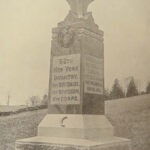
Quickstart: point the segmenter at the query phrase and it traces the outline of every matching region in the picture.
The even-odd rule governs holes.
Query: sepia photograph
[[[150,0],[0,0],[0,150],[150,150]]]

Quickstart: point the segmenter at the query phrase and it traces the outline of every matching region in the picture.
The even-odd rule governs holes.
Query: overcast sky
[[[58,22],[62,21],[68,13],[69,7],[66,0],[0,0],[0,103],[5,105],[8,93],[11,95],[11,104],[24,104],[29,97],[33,95],[37,95],[41,96],[47,92],[48,88],[49,68],[51,32],[52,27],[56,27]],[[115,78],[119,78],[123,83],[127,77],[134,76],[138,82],[139,87],[143,88],[146,82],[150,80],[150,6],[150,0],[96,0],[89,6],[89,11],[92,11],[95,21],[104,32],[105,48],[105,86],[110,87]]]

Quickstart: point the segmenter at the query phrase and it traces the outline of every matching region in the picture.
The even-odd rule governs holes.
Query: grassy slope
[[[106,102],[105,107],[106,105],[106,114],[109,119],[114,127],[115,131],[115,135],[118,136],[127,138],[131,139],[132,143],[132,150],[150,150],[150,95],[143,95],[145,96],[141,96],[129,98]]]
[[[39,110],[30,112],[26,112],[15,115],[4,117],[0,117],[0,150],[14,150],[14,144],[17,139],[21,139],[23,138],[35,136],[37,132],[37,127],[40,122],[46,114],[47,110],[45,109],[43,110]]]

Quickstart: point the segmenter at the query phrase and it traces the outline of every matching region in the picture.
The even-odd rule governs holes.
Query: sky
[[[10,105],[16,105],[25,104],[29,97],[36,95],[41,97],[48,92],[49,68],[51,41],[51,32],[52,28],[57,26],[57,23],[64,20],[70,8],[66,1],[67,0],[0,0],[0,104],[6,104],[9,93],[10,97]],[[110,89],[115,78],[119,79],[123,85],[128,78],[129,77],[134,76],[137,82],[139,89],[143,90],[149,80],[150,82],[150,6],[150,0],[96,0],[92,3],[91,3],[88,10],[92,12],[94,19],[99,28],[104,31],[105,57],[105,87]]]

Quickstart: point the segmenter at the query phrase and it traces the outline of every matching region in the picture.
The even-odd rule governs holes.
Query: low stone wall
[[[118,136],[128,138],[132,140],[132,149],[135,150],[150,150],[150,95],[144,95],[140,96],[128,98],[116,100],[106,101],[105,104],[105,113],[108,118],[114,127],[115,131],[115,135]]]

